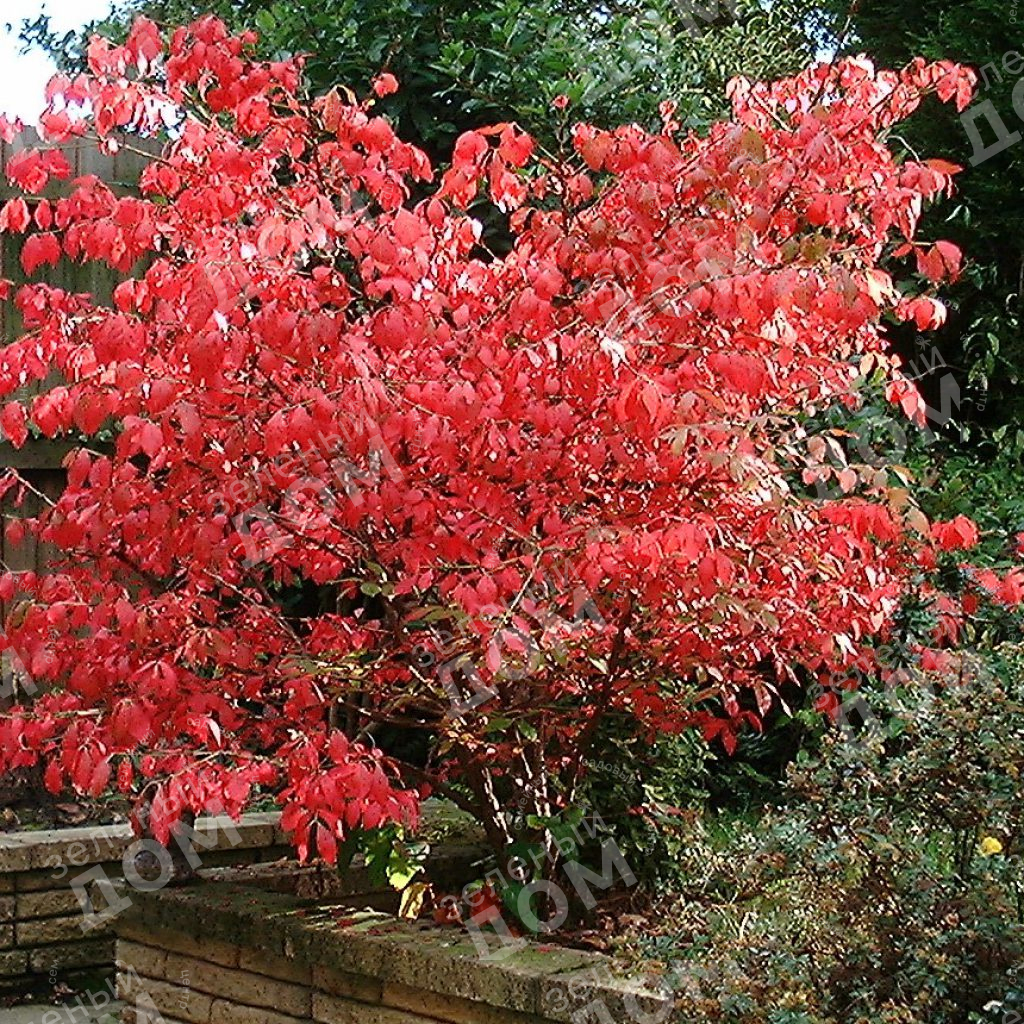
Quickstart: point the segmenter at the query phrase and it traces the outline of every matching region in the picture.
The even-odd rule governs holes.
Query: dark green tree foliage
[[[817,5],[805,0],[630,0],[594,3],[587,0],[364,0],[281,0],[270,4],[257,0],[141,0],[116,6],[105,20],[88,26],[82,34],[55,35],[45,14],[22,27],[22,41],[49,51],[66,71],[82,65],[85,42],[94,30],[117,39],[139,12],[163,24],[178,24],[212,12],[236,29],[257,28],[266,54],[309,53],[306,70],[313,90],[321,93],[340,83],[364,94],[372,77],[385,68],[400,80],[401,91],[379,103],[404,137],[421,144],[435,157],[446,157],[456,136],[466,129],[514,119],[552,145],[549,105],[561,93],[570,98],[569,120],[586,119],[607,126],[632,121],[657,123],[659,102],[669,98],[679,103],[677,117],[699,127],[725,110],[724,84],[737,73],[760,78],[792,72],[813,58]]]
[[[916,56],[950,58],[985,70],[974,105],[963,116],[928,101],[900,131],[907,149],[925,154],[940,151],[965,168],[957,180],[957,195],[944,206],[949,225],[931,217],[937,233],[958,243],[971,261],[960,285],[946,293],[953,302],[947,327],[927,340],[928,348],[935,342],[964,390],[961,419],[994,432],[997,440],[1016,438],[1017,452],[1024,451],[1024,435],[1016,432],[1024,413],[1024,304],[1024,138],[971,166],[976,150],[964,121],[971,121],[978,104],[990,102],[1010,133],[1024,133],[1024,122],[1013,108],[1012,93],[1024,70],[1010,55],[1008,72],[1003,57],[1024,50],[1024,4],[1017,0],[970,0],[952,4],[942,0],[862,0],[855,8],[845,50],[867,52],[879,65],[900,65]],[[983,114],[975,122],[984,145],[997,143],[995,130]],[[914,356],[914,338],[902,337],[901,342],[907,355]],[[948,369],[928,374],[935,384]],[[916,351],[922,369],[932,362]],[[837,12],[846,6],[845,0],[834,0]]]

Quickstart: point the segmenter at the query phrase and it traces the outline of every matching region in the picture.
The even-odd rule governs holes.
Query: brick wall
[[[105,877],[114,882],[123,879],[125,860],[132,860],[138,848],[129,825],[0,834],[0,992],[21,994],[44,992],[59,983],[112,975],[114,955],[112,920],[84,916],[86,911],[103,911],[102,899],[97,895],[97,880]],[[201,819],[195,831],[211,846],[208,850],[197,842],[194,846],[204,869],[274,861],[292,852],[278,826],[278,814],[251,814],[226,829],[227,819]],[[123,891],[130,899],[134,891],[127,885]]]
[[[663,1022],[669,1018],[668,996],[640,980],[612,976],[607,958],[597,954],[534,943],[486,957],[462,929],[398,920],[382,912],[361,908],[362,899],[311,899],[222,880],[217,882],[145,895],[117,921],[118,996],[123,1002],[122,1021],[131,1024],[311,1024],[569,1024],[574,1021]]]

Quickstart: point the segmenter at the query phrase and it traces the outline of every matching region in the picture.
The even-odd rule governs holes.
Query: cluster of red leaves
[[[511,124],[463,136],[437,186],[426,155],[400,140],[371,104],[333,93],[311,105],[300,98],[298,63],[260,63],[212,17],[164,37],[143,19],[122,48],[94,40],[88,75],[51,82],[44,127],[52,141],[92,132],[105,144],[170,130],[170,140],[141,176],[141,197],[123,197],[91,177],[57,201],[13,199],[0,213],[1,230],[25,233],[25,270],[64,258],[146,269],[117,288],[111,307],[37,283],[16,294],[26,334],[0,353],[0,388],[5,394],[58,370],[64,383],[0,412],[4,434],[21,445],[31,423],[47,437],[117,428],[113,446],[84,446],[69,458],[64,495],[27,527],[68,555],[50,576],[5,575],[0,597],[14,603],[6,638],[33,675],[52,689],[0,723],[0,768],[47,760],[49,784],[97,793],[111,782],[157,794],[151,818],[160,835],[184,808],[241,807],[254,784],[276,788],[300,845],[330,857],[348,829],[413,818],[419,792],[359,731],[339,732],[336,701],[357,695],[367,721],[420,722],[439,736],[438,780],[461,772],[478,794],[519,770],[538,808],[577,784],[599,714],[624,713],[652,733],[696,724],[731,747],[742,722],[756,723],[797,669],[834,674],[887,629],[920,568],[969,534],[958,523],[934,532],[879,490],[814,501],[800,496],[779,442],[801,414],[835,401],[856,405],[855,380],[865,365],[883,368],[907,414],[919,415],[916,392],[900,378],[879,323],[886,314],[933,323],[932,296],[900,296],[879,261],[901,246],[935,283],[958,272],[956,247],[915,239],[922,202],[950,188],[950,164],[896,162],[878,135],[931,91],[965,104],[972,74],[947,62],[882,73],[855,59],[768,85],[734,85],[735,118],[698,139],[667,120],[663,133],[576,126],[573,152],[558,161],[538,157],[531,139]],[[437,608],[464,626],[457,646],[496,695],[488,705],[455,716],[440,677],[408,657]],[[338,587],[338,610],[309,623],[284,616],[272,588],[297,579]],[[7,176],[31,195],[67,169],[53,153],[24,153],[7,165]],[[467,205],[485,197],[509,214],[509,253],[493,258]],[[530,672],[505,673],[503,655],[518,644],[534,655]],[[269,526],[282,535],[261,561],[248,557],[254,534]],[[601,613],[578,625],[569,621],[582,588]],[[555,574],[571,583],[538,597],[536,587]],[[385,96],[397,83],[382,74],[373,91]],[[485,733],[489,714],[511,724]]]

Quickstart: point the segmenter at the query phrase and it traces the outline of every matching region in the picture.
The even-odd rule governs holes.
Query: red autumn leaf
[[[95,764],[89,777],[88,783],[85,788],[88,795],[95,797],[99,796],[106,788],[110,780],[112,772],[111,764],[109,758],[104,758]]]
[[[115,742],[130,749],[140,744],[149,736],[151,728],[149,718],[143,706],[135,701],[123,701],[115,712],[112,721],[112,728],[111,735]]]
[[[48,792],[54,795],[60,795],[63,789],[63,771],[61,765],[58,761],[51,761],[47,766],[44,775],[44,783]]]
[[[375,78],[373,84],[373,90],[377,96],[382,97],[392,94],[398,90],[398,82],[394,75],[385,72]]]
[[[125,50],[140,67],[144,67],[150,63],[163,52],[163,42],[158,26],[148,18],[139,16],[133,23],[125,44]]]
[[[18,519],[8,520],[4,528],[4,537],[7,544],[14,548],[18,547],[24,538],[26,530],[24,523]]]
[[[936,242],[934,247],[941,258],[948,279],[954,281],[958,278],[962,260],[962,253],[958,246],[950,242],[941,240]]]
[[[40,159],[42,165],[48,174],[60,179],[70,178],[71,166],[62,150],[58,149],[46,149],[41,152]]]
[[[336,838],[330,830],[322,825],[316,825],[316,842],[317,852],[320,857],[329,864],[336,864],[338,852]]]
[[[21,263],[26,274],[30,276],[34,274],[40,265],[54,265],[61,259],[61,247],[57,236],[49,232],[31,234],[24,244],[21,254]]]
[[[43,198],[36,203],[35,210],[32,218],[37,227],[41,230],[46,231],[51,228],[53,221],[53,215],[50,203]]]
[[[22,132],[24,127],[22,122],[19,117],[13,121],[9,120],[6,115],[0,113],[0,139],[9,145],[14,141],[18,134]]]
[[[139,446],[144,453],[151,458],[155,457],[164,445],[163,432],[158,424],[146,420],[140,425],[138,435]]]
[[[26,230],[30,222],[30,214],[25,200],[19,197],[8,201],[0,211],[0,230],[17,233],[21,233]]]
[[[27,439],[28,435],[26,424],[27,417],[23,406],[18,402],[10,402],[5,404],[0,412],[0,427],[3,431],[4,436],[16,447],[21,447]]]
[[[47,183],[49,176],[43,165],[42,158],[37,150],[25,149],[12,156],[8,161],[5,169],[8,179],[29,194],[35,194],[41,191]]]
[[[979,533],[975,524],[964,515],[960,515],[948,522],[937,522],[932,524],[931,535],[941,549],[946,551],[957,550],[967,550],[977,545],[979,538]]]

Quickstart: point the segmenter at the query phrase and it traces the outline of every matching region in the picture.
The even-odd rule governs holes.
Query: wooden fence
[[[75,178],[93,174],[108,183],[116,192],[126,194],[136,190],[139,176],[147,159],[138,153],[123,148],[113,155],[103,154],[92,140],[76,139],[54,147],[62,150],[72,170],[70,177],[63,180],[52,179],[40,197],[25,197],[31,208],[42,198],[53,200],[71,193]],[[59,495],[63,482],[61,462],[72,445],[65,441],[29,440],[23,448],[16,449],[0,437],[0,468],[16,467],[33,486],[48,496]],[[76,263],[65,257],[56,266],[40,268],[32,278],[74,292],[91,294],[98,303],[107,304],[122,275],[96,262]],[[0,277],[13,282],[11,297],[0,305],[0,334],[6,344],[19,337],[22,327],[13,299],[19,286],[27,281],[19,259],[24,236],[0,235]],[[0,557],[11,569],[42,568],[45,563],[45,554],[34,548],[32,539],[10,550],[0,541]],[[0,142],[0,166],[5,167],[8,159],[22,149],[43,146],[33,129],[28,129],[11,144]],[[51,378],[20,390],[15,397],[25,397],[53,386],[56,381]],[[5,175],[0,181],[0,204],[22,193],[8,183]],[[158,146],[133,140],[133,146],[157,152]],[[32,514],[39,499],[33,497],[24,508],[25,514]]]
[[[93,140],[77,139],[47,148],[61,149],[71,168],[71,175],[65,180],[52,179],[40,196],[26,197],[0,173],[0,206],[14,196],[22,196],[32,209],[42,197],[52,201],[73,192],[75,179],[92,174],[104,181],[118,194],[136,193],[138,180],[148,158],[125,147],[112,154],[103,153]],[[29,439],[21,449],[16,449],[0,434],[0,470],[15,467],[33,489],[53,500],[61,494],[66,478],[61,462],[74,445],[70,440]],[[123,277],[116,271],[96,262],[76,263],[64,256],[56,266],[40,268],[31,278],[75,293],[89,293],[97,303],[110,304],[112,291]],[[6,345],[21,334],[22,322],[13,300],[19,286],[27,281],[19,258],[25,236],[0,234],[0,278],[13,282],[10,298],[0,304],[0,333]],[[28,535],[18,544],[10,544],[0,529],[0,565],[8,569],[44,571],[54,551]],[[10,515],[31,516],[39,512],[43,499],[29,492],[20,506],[15,506],[12,496],[0,501],[0,516],[4,523]],[[0,168],[5,168],[9,158],[23,149],[45,146],[32,129],[28,129],[11,144],[0,141]],[[58,381],[52,377],[20,389],[13,397],[27,397],[53,386]],[[132,147],[154,153],[160,151],[157,143],[132,139]],[[0,602],[0,622],[8,609]]]

